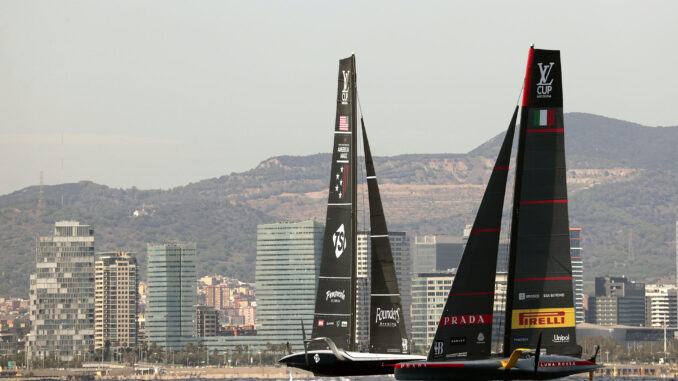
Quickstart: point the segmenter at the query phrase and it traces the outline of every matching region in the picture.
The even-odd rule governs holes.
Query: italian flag
[[[534,126],[553,126],[555,122],[555,114],[554,110],[535,110],[534,115]]]

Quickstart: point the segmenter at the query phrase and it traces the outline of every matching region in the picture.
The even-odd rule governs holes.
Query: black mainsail
[[[473,359],[488,358],[491,353],[491,345],[494,299],[494,289],[502,212],[512,146],[518,110],[516,106],[479,208],[437,329],[435,337],[428,356],[429,361],[448,359]]]
[[[393,257],[384,213],[378,186],[378,183],[363,119],[361,118],[369,201],[371,236],[371,280],[369,336],[369,353],[409,353],[407,336],[405,328],[405,317],[403,313]]]
[[[355,56],[340,60],[339,66],[336,116],[334,134],[334,145],[332,158],[326,224],[315,308],[312,338],[326,337],[331,339],[339,349],[354,350],[355,342],[355,318],[356,256],[356,196],[356,165],[357,161],[356,142],[356,89]],[[319,348],[325,345],[318,342],[311,342],[311,348]]]
[[[546,353],[579,356],[582,348],[576,345],[569,229],[564,138],[563,105],[560,52],[553,50],[541,50],[530,48],[523,97],[517,158],[508,278],[504,353],[507,357],[515,349],[521,347],[533,348],[537,346],[539,335],[543,331],[542,347]]]

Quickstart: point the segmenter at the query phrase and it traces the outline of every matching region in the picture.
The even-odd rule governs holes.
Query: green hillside
[[[136,252],[143,265],[146,243],[175,240],[197,242],[200,274],[219,273],[253,282],[256,251],[256,225],[281,220],[324,219],[329,166],[329,153],[301,157],[283,156],[267,159],[251,170],[205,180],[168,190],[115,189],[85,181],[44,188],[44,208],[38,210],[39,188],[34,186],[0,197],[0,244],[4,263],[0,270],[0,296],[28,296],[28,274],[34,271],[35,237],[52,234],[53,221],[71,218],[95,227],[96,251],[120,250]],[[678,210],[678,172],[673,168],[678,159],[678,127],[654,128],[589,114],[566,114],[566,146],[568,157],[571,225],[584,228],[585,278],[607,274],[626,275],[639,280],[652,281],[675,278],[675,223]],[[471,223],[503,133],[466,154],[406,155],[375,158],[389,228],[408,231],[411,235],[437,233],[460,235],[465,224]],[[132,212],[143,209],[149,214],[135,217]],[[373,141],[373,150],[380,145]]]

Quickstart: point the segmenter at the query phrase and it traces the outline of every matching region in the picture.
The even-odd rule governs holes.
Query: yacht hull
[[[314,350],[308,352],[306,355],[302,352],[293,353],[280,359],[279,362],[288,366],[297,368],[312,372],[317,376],[360,376],[393,374],[395,365],[399,363],[410,361],[424,361],[426,356],[421,356],[394,354],[381,354],[340,351],[341,359],[329,350]],[[308,361],[304,358],[307,357]]]
[[[503,369],[502,364],[509,359],[503,358],[482,360],[439,362],[418,362],[400,363],[395,366],[395,376],[397,380],[513,380],[517,379],[526,380],[544,380],[560,378],[575,374],[591,372],[603,366],[592,362],[568,356],[542,355],[539,362],[540,366],[535,374],[534,367],[534,358],[519,359],[515,366],[509,369]]]

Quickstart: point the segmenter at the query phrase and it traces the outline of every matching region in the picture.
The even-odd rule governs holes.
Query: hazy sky
[[[466,152],[506,128],[522,83],[529,44],[534,42],[537,48],[560,49],[563,67],[565,112],[589,112],[648,125],[678,125],[678,2],[632,1],[520,1],[409,2],[327,1],[46,1],[0,1],[0,195],[37,183],[42,169],[46,184],[60,183],[62,149],[64,158],[63,182],[89,180],[115,187],[166,188],[249,169],[271,156],[312,154],[331,151],[338,60],[355,52],[357,57],[358,87],[374,155]]]

